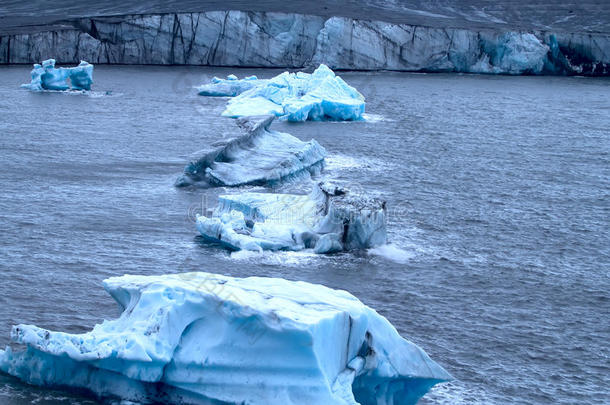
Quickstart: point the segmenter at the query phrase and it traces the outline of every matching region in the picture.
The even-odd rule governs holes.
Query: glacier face
[[[268,80],[264,80],[230,100],[222,115],[234,118],[246,116],[267,115],[276,115],[293,122],[332,120],[336,121],[361,120],[365,110],[365,104],[364,97],[354,88],[349,85],[323,63],[311,74],[301,72],[293,73],[285,72]],[[243,82],[252,82],[244,79]]]
[[[48,59],[39,64],[34,64],[34,68],[31,72],[31,82],[27,84],[23,84],[22,87],[34,91],[53,90],[57,91],[74,90],[90,90],[93,82],[92,74],[94,66],[85,61],[81,61],[77,67],[69,68],[55,68],[55,59]]]
[[[348,250],[370,248],[387,243],[385,202],[363,196],[351,195],[349,191],[326,182],[320,182],[309,195],[246,193],[219,196],[219,203],[211,217],[201,215],[197,217],[196,225],[199,232],[207,239],[221,244],[229,249],[257,251],[270,250],[294,250],[312,249],[317,253],[331,253]]]
[[[434,384],[450,380],[451,376],[416,345],[402,338],[386,319],[347,292],[313,284],[271,278],[253,277],[241,279],[206,273],[185,273],[160,276],[123,276],[104,280],[104,287],[124,311],[118,319],[105,321],[86,333],[76,334],[49,331],[32,325],[14,326],[11,335],[13,342],[27,346],[24,351],[0,350],[0,369],[30,384],[82,388],[102,397],[113,397],[145,403],[157,401],[199,404],[303,405],[396,405],[415,404]]]
[[[64,21],[61,26],[24,33],[10,33],[0,36],[0,63],[28,63],[53,56],[62,63],[77,63],[80,59],[95,63],[154,64],[186,64],[199,65],[302,68],[325,64],[334,69],[344,69],[488,73],[519,74],[563,74],[610,75],[610,35],[603,33],[577,33],[537,30],[521,31],[432,27],[362,20],[344,17],[323,18],[319,16],[274,12],[210,11],[209,12],[86,18]]]
[[[253,116],[237,120],[237,125],[244,131],[243,135],[213,144],[207,149],[195,153],[181,176],[176,180],[175,185],[181,187],[193,185],[204,186],[225,186],[258,185],[272,186],[286,180],[318,173],[323,167],[326,150],[314,140],[304,142],[289,134],[270,130],[269,128],[275,117],[271,116]]]

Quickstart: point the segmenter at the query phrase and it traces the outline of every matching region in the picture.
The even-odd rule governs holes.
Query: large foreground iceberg
[[[200,185],[211,186],[271,185],[299,176],[318,173],[322,169],[326,153],[325,149],[314,140],[304,142],[289,134],[270,130],[270,126],[275,117],[270,115],[260,117],[250,117],[237,120],[237,124],[245,133],[240,136],[213,144],[207,149],[195,153],[179,178],[175,182],[176,186]]]
[[[238,95],[230,101],[222,115],[234,118],[238,117],[269,114],[285,118],[290,121],[323,120],[360,120],[365,111],[365,99],[356,89],[350,86],[325,65],[321,64],[312,74],[300,72],[294,73],[285,72],[269,80],[255,80],[248,78],[241,80],[234,78],[224,80],[215,78],[212,83],[199,87],[199,94],[206,95]],[[251,87],[248,91],[245,87]]]
[[[232,250],[294,250],[312,249],[317,253],[330,253],[347,250],[370,248],[385,244],[387,240],[386,227],[386,207],[385,202],[351,194],[345,189],[326,183],[319,183],[310,195],[247,193],[220,196],[218,205],[211,217],[198,215],[196,225],[198,230],[205,238],[219,243]]]
[[[85,61],[81,61],[77,67],[69,68],[55,68],[55,59],[48,59],[39,64],[34,64],[34,68],[31,72],[31,83],[22,85],[22,87],[27,88],[33,91],[52,90],[61,91],[70,90],[90,90],[93,82],[92,75],[94,66]]]
[[[13,341],[27,346],[24,351],[0,350],[0,370],[29,383],[43,386],[81,388],[105,398],[116,397],[130,401],[184,404],[315,405],[399,405],[414,404],[435,384],[452,379],[449,374],[416,345],[402,338],[388,321],[349,293],[317,285],[280,279],[254,277],[241,279],[205,273],[188,273],[160,276],[123,276],[105,280],[104,287],[120,305],[123,312],[119,318],[96,325],[91,332],[80,334],[54,332],[30,325],[20,325],[13,328],[11,335]]]

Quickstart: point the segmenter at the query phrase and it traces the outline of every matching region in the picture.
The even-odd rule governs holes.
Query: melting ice
[[[307,405],[399,405],[414,404],[435,384],[452,379],[449,374],[416,345],[402,338],[388,321],[347,292],[308,283],[261,277],[235,278],[206,273],[188,273],[159,276],[123,276],[104,280],[104,286],[124,311],[119,318],[98,324],[89,333],[77,334],[50,331],[31,325],[18,325],[12,329],[12,341],[27,346],[24,351],[0,350],[0,369],[28,383],[44,386],[60,386],[86,389],[101,397],[118,397],[128,401],[196,404]]]
[[[27,88],[33,91],[52,90],[61,91],[70,90],[90,90],[93,82],[92,76],[94,66],[85,61],[81,61],[77,67],[69,68],[55,68],[56,59],[48,59],[39,64],[34,64],[34,68],[31,72],[31,83],[22,85],[22,87]],[[70,82],[68,85],[68,79]]]
[[[221,115],[234,118],[239,117],[270,114],[292,121],[302,121],[311,120],[315,121],[328,120],[338,121],[361,120],[365,110],[365,99],[356,89],[350,86],[325,65],[321,64],[312,74],[300,72],[294,73],[285,72],[268,80],[257,80],[255,76],[239,80],[234,76],[230,76],[226,79],[214,78],[211,83],[198,87],[200,95],[213,95],[236,96],[228,102],[228,106]]]

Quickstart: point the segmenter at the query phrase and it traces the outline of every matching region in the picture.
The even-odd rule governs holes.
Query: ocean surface
[[[279,70],[103,66],[95,67],[95,91],[89,95],[49,93],[34,94],[18,87],[29,80],[29,66],[0,67],[0,346],[8,345],[11,324],[26,323],[62,331],[81,332],[120,312],[100,284],[104,278],[125,274],[158,274],[200,270],[235,276],[272,276],[309,281],[347,290],[391,320],[401,334],[419,345],[454,376],[456,381],[436,387],[420,403],[426,404],[601,404],[610,400],[610,80],[573,77],[511,77],[343,72],[342,76],[366,96],[369,122],[277,124],[273,127],[306,140],[316,138],[330,153],[323,177],[348,182],[356,192],[381,196],[389,202],[389,245],[368,251],[322,256],[306,253],[231,254],[199,239],[193,221],[195,214],[214,207],[217,194],[231,190],[176,189],[172,186],[190,154],[219,139],[236,133],[232,119],[220,118],[226,99],[198,97],[191,86],[206,82],[215,74],[274,76]],[[0,403],[8,405],[37,404],[91,404],[97,401],[78,393],[32,387],[0,374]],[[307,192],[309,183],[285,186]]]

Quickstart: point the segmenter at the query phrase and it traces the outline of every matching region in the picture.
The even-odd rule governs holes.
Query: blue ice
[[[18,325],[13,328],[11,338],[15,343],[26,346],[25,350],[14,351],[9,347],[0,351],[0,370],[31,384],[50,387],[67,387],[85,389],[104,398],[117,397],[125,401],[202,404],[298,405],[413,405],[435,384],[450,380],[451,376],[419,347],[401,337],[388,320],[347,292],[309,283],[262,277],[236,278],[202,272],[151,276],[130,276],[114,277],[104,281],[104,288],[118,303],[123,312],[118,319],[102,321],[89,332],[77,334],[50,331],[31,325]]]
[[[387,242],[385,202],[357,195],[353,195],[347,190],[322,181],[315,186],[309,195],[258,193],[244,193],[219,196],[218,206],[210,217],[201,215],[197,217],[196,226],[201,235],[232,250],[262,251],[267,250],[288,250],[295,251],[310,249],[317,253],[332,253],[349,250],[370,248],[383,245]]]
[[[252,88],[265,82],[265,80],[260,80],[255,76],[250,76],[240,80],[234,75],[230,75],[225,79],[214,77],[210,83],[197,87],[198,94],[202,96],[224,97],[234,97]]]
[[[243,135],[215,143],[208,148],[195,153],[179,178],[175,182],[176,186],[200,185],[204,187],[254,185],[272,186],[288,180],[319,173],[323,166],[326,150],[314,140],[304,142],[289,134],[271,130],[270,126],[276,116],[271,115],[259,117],[248,117],[237,120],[237,124],[243,130]]]
[[[85,61],[81,61],[77,67],[69,68],[55,68],[55,59],[48,59],[39,64],[34,64],[34,68],[31,72],[31,82],[21,86],[33,91],[52,90],[58,91],[73,90],[90,90],[93,82],[92,74],[94,66]]]
[[[239,80],[235,78],[221,79],[215,78],[212,83],[199,87],[200,95],[227,95],[235,97],[229,101],[226,110],[221,115],[234,118],[247,116],[271,114],[292,121],[302,121],[311,120],[315,121],[330,120],[338,121],[355,120],[361,120],[365,110],[365,99],[356,89],[350,86],[325,65],[321,64],[312,74],[300,72],[294,73],[285,72],[268,80],[258,80],[251,78]]]

